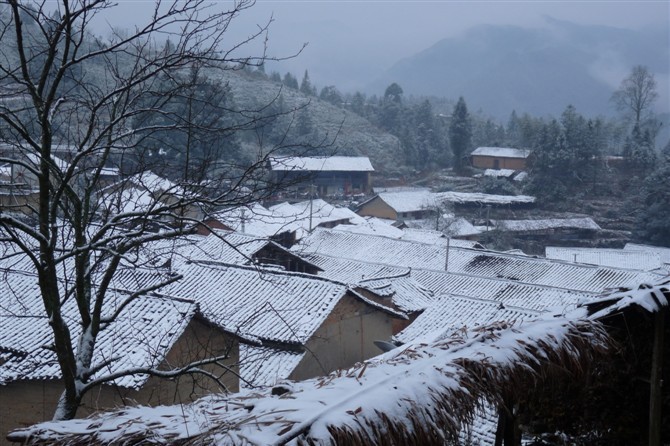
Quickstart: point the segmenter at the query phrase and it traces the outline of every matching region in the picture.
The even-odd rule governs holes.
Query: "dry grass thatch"
[[[336,372],[326,377],[288,384],[284,387],[245,393],[230,397],[208,397],[189,406],[170,408],[131,408],[86,419],[59,423],[45,423],[14,434],[15,439],[30,437],[27,443],[32,445],[59,444],[74,446],[93,444],[174,444],[178,445],[241,444],[332,444],[351,445],[376,444],[419,445],[444,444],[457,438],[459,432],[471,421],[476,408],[484,401],[501,402],[510,394],[522,395],[542,380],[546,371],[559,369],[567,373],[580,374],[593,359],[607,350],[608,336],[600,324],[589,319],[573,320],[550,318],[516,327],[498,324],[459,334],[439,342],[413,344],[347,370]]]

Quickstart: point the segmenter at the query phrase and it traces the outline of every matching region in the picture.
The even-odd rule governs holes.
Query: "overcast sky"
[[[670,45],[670,0],[600,1],[543,1],[477,0],[461,1],[439,0],[426,1],[362,0],[258,0],[255,5],[240,15],[231,31],[231,39],[241,39],[259,24],[273,18],[269,39],[270,55],[284,56],[292,53],[304,43],[309,43],[300,56],[273,68],[283,72],[290,70],[300,79],[305,69],[309,70],[312,80],[319,86],[335,84],[346,92],[362,87],[399,60],[427,48],[443,38],[457,35],[478,24],[505,24],[542,28],[545,15],[581,24],[607,25],[620,28],[639,29],[650,26],[661,27],[667,31],[668,41],[658,43],[666,46]],[[130,25],[151,10],[154,1],[136,0],[117,0],[120,6],[105,18],[116,25]],[[223,7],[232,5],[232,1],[217,1]]]

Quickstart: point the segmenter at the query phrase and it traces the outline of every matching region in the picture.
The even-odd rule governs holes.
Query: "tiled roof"
[[[651,271],[663,267],[663,263],[658,252],[595,248],[559,247],[548,247],[545,248],[545,256],[548,258],[573,262],[583,263],[622,268]]]
[[[102,331],[98,337],[93,364],[99,364],[108,359],[115,358],[109,365],[97,373],[94,377],[140,367],[157,367],[196,313],[197,307],[193,302],[147,296],[142,296],[130,303],[116,320]],[[52,332],[42,306],[40,291],[36,286],[37,278],[26,274],[12,273],[5,276],[2,304],[0,308],[0,350],[13,352],[0,367],[0,384],[23,379],[56,379],[61,373],[54,352],[43,347],[52,343]],[[76,339],[81,332],[74,303],[63,307],[63,315],[70,328],[72,338]],[[119,378],[113,382],[120,386],[138,388],[148,379],[147,375],[137,374]],[[110,291],[104,316],[112,312],[127,295]]]
[[[539,313],[524,309],[511,307],[507,308],[499,302],[452,295],[441,295],[434,300],[433,304],[429,307],[411,324],[395,336],[398,341],[405,343],[418,341],[429,342],[447,337],[460,330],[470,329],[500,321],[511,323],[519,322],[523,320],[536,317]]]
[[[293,248],[294,253],[317,253],[354,260],[437,271],[445,271],[475,276],[507,279],[513,281],[568,289],[577,291],[600,292],[605,288],[628,285],[637,282],[644,282],[656,276],[650,273],[605,267],[582,265],[548,259],[463,248],[458,247],[453,240],[449,250],[448,268],[444,268],[447,262],[446,247],[381,237],[317,229]]]
[[[273,386],[288,378],[303,358],[308,353],[262,346],[258,346],[242,343],[240,345],[240,387],[245,388],[260,386]]]
[[[479,277],[462,274],[449,273],[419,269],[412,269],[412,276],[416,281],[437,294],[445,293],[501,302],[506,306],[511,306],[523,308],[535,311],[544,311],[554,308],[567,308],[574,307],[583,301],[594,297],[596,293],[577,291],[553,287],[522,283],[503,279]]]
[[[531,151],[530,150],[513,148],[499,147],[479,147],[470,154],[477,156],[487,156],[505,158],[526,158],[530,155]]]
[[[318,171],[353,171],[372,172],[374,169],[368,157],[363,157],[331,156],[333,157],[275,157],[270,159],[271,170],[276,171],[307,171],[311,172]]]
[[[302,344],[308,340],[348,290],[345,285],[325,279],[302,274],[273,272],[254,268],[192,263],[185,266],[180,272],[184,275],[183,279],[161,290],[162,294],[193,300],[199,303],[202,312],[207,318],[224,327],[229,331],[247,337],[270,341]]]

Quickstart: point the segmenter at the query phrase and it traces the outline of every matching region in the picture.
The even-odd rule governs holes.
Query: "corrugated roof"
[[[526,158],[530,155],[531,151],[526,149],[522,149],[502,147],[479,147],[470,154],[477,156],[487,156],[505,158]]]
[[[374,169],[368,157],[359,157],[333,156],[331,157],[275,157],[270,159],[270,166],[272,171],[303,171],[307,172],[324,171],[353,171],[372,172]]]

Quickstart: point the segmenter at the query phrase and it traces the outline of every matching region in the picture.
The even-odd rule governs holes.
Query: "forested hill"
[[[407,94],[456,98],[464,96],[472,110],[482,109],[498,119],[506,120],[512,110],[537,116],[558,115],[569,103],[588,116],[613,114],[609,98],[633,65],[646,65],[661,83],[668,75],[670,64],[667,41],[667,29],[649,29],[639,32],[603,26],[586,26],[547,18],[548,28],[531,29],[512,26],[484,25],[473,28],[459,37],[445,39],[420,53],[400,61],[370,86],[369,91],[381,91],[392,82],[397,82]],[[668,98],[657,104],[663,109],[668,109]]]
[[[256,109],[270,104],[269,109],[276,111],[298,110],[280,117],[274,125],[277,132],[287,131],[291,141],[303,141],[319,146],[316,153],[327,154],[369,156],[376,170],[381,171],[391,170],[403,156],[398,138],[376,127],[366,119],[351,111],[335,105],[316,96],[303,93],[259,72],[242,71],[228,71],[224,80],[229,83],[237,108]]]

